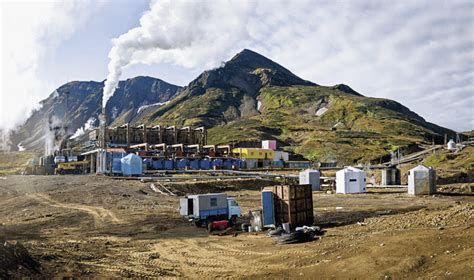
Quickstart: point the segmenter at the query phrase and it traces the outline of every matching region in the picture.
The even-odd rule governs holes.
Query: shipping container
[[[274,204],[275,225],[280,225],[284,223],[289,223],[292,228],[305,225],[309,226],[314,224],[313,203],[312,190],[311,185],[279,185],[277,186],[266,187],[262,190],[265,191],[273,192]]]

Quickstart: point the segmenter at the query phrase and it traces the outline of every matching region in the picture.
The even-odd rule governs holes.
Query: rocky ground
[[[470,184],[440,186],[441,193],[433,196],[412,197],[406,194],[406,189],[369,189],[369,194],[337,195],[321,191],[314,193],[316,223],[326,229],[326,234],[313,242],[290,245],[276,245],[275,238],[266,237],[264,233],[245,233],[223,236],[208,235],[205,230],[196,228],[178,215],[179,198],[157,193],[151,190],[150,183],[93,176],[8,176],[0,180],[0,239],[4,239],[0,252],[0,262],[9,263],[10,267],[0,265],[0,278],[7,276],[20,277],[33,275],[37,277],[116,278],[130,277],[137,278],[169,277],[204,278],[288,278],[417,279],[471,279],[474,274],[473,252],[474,238],[474,198]],[[260,207],[260,187],[272,182],[253,180],[224,180],[216,182],[168,183],[168,187],[177,194],[223,191],[236,197],[245,212]],[[21,259],[13,261],[12,252],[20,252]]]

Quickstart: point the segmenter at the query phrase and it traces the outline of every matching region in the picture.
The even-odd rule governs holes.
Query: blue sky
[[[214,67],[244,48],[250,48],[276,61],[301,77],[323,85],[347,84],[366,96],[389,98],[400,102],[431,122],[460,131],[474,129],[474,2],[470,1],[293,1],[275,1],[270,5],[253,1],[171,1],[119,0],[115,1],[72,0],[68,1],[1,1],[1,63],[0,128],[8,128],[23,121],[30,111],[60,85],[72,80],[103,80],[107,77],[124,79],[140,75],[149,75],[184,86],[204,70]],[[114,67],[108,72],[108,63]]]

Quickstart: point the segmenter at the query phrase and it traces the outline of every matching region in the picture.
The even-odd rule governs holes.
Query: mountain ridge
[[[137,77],[120,82],[116,92],[107,105],[107,114],[110,125],[115,126],[130,122],[136,125],[143,123],[147,124],[204,126],[209,129],[209,142],[214,144],[256,141],[263,139],[277,139],[283,149],[303,155],[312,160],[326,161],[334,159],[346,163],[376,160],[399,148],[409,148],[414,145],[430,143],[433,137],[440,142],[445,133],[454,134],[451,130],[427,122],[420,116],[398,102],[389,99],[366,97],[343,83],[332,86],[323,86],[300,78],[281,65],[251,50],[244,49],[220,67],[205,71],[182,88],[151,77]],[[97,107],[91,103],[100,104],[102,82],[90,82],[94,84],[79,84],[89,93],[83,109],[71,114],[82,114],[89,116],[96,113]],[[88,120],[81,117],[82,124]],[[155,96],[158,91],[161,97]]]

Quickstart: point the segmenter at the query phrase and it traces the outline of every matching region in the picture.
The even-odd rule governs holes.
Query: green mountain
[[[121,82],[113,97],[109,101],[106,109],[109,125],[116,126],[129,122],[133,124],[191,125],[208,127],[208,141],[213,144],[244,142],[257,142],[263,139],[277,139],[281,148],[302,155],[311,160],[326,161],[338,161],[341,165],[356,162],[377,161],[399,148],[412,150],[421,144],[431,144],[432,140],[443,142],[445,132],[452,138],[456,133],[428,122],[399,103],[386,99],[365,97],[344,84],[333,86],[323,86],[301,79],[277,63],[251,50],[244,50],[220,67],[204,72],[183,88],[149,77],[138,77]],[[65,83],[41,103],[41,107],[11,137],[14,148],[18,144],[29,150],[43,148],[48,130],[54,130],[54,137],[62,137],[56,130],[66,124],[70,135],[88,123],[96,126],[101,103],[103,82],[78,82]],[[67,118],[65,112],[67,91],[68,95]]]
[[[429,144],[433,140],[442,141],[445,133],[453,135],[453,131],[427,122],[421,117],[399,103],[388,99],[364,97],[346,85],[323,86],[301,79],[280,65],[250,50],[244,50],[219,68],[206,71],[181,90],[179,94],[167,104],[143,114],[137,122],[146,122],[152,124],[164,124],[204,126],[209,128],[209,143],[220,144],[232,142],[258,141],[262,139],[277,139],[284,149],[303,155],[311,160],[328,161],[336,160],[343,163],[375,161],[399,148],[404,149],[412,148],[414,144]]]

